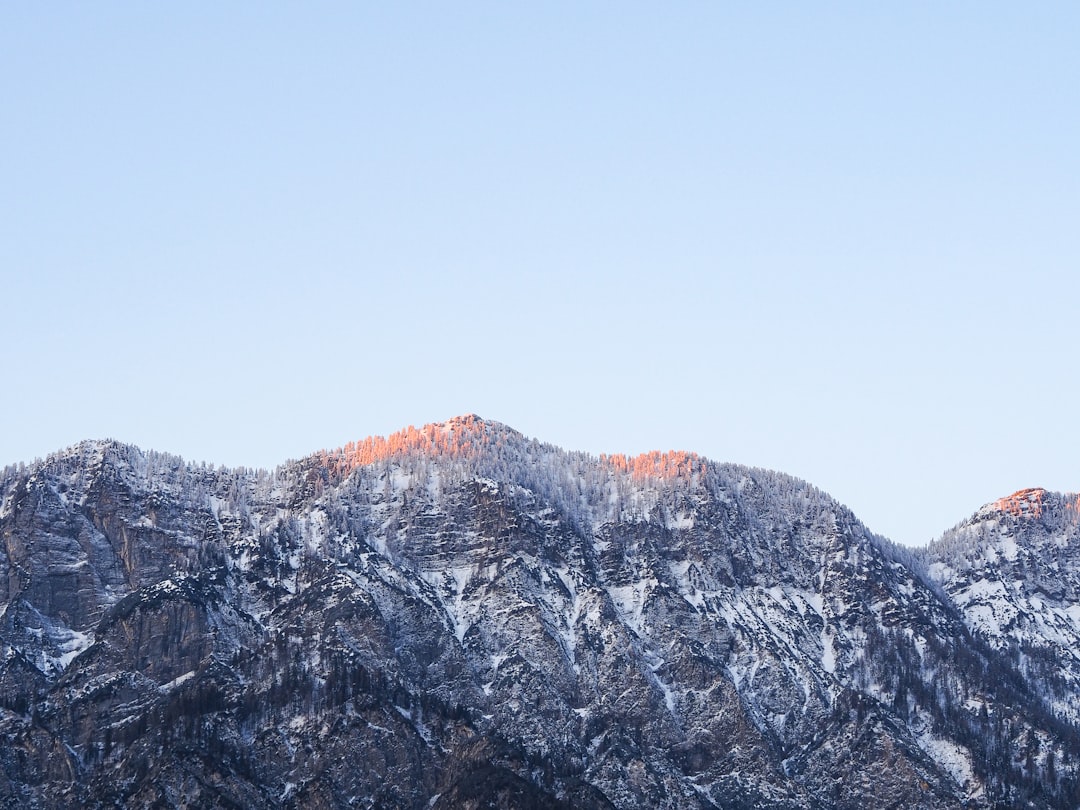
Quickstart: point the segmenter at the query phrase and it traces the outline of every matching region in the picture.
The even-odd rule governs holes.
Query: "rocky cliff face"
[[[914,558],[873,535],[843,507],[805,483],[771,472],[718,464],[684,453],[594,458],[531,441],[502,425],[468,417],[324,452],[269,472],[211,469],[115,443],[85,443],[26,469],[8,469],[0,480],[0,637],[4,652],[0,673],[0,795],[10,806],[732,808],[848,808],[1073,807],[1077,805],[1080,734],[1069,698],[1076,690],[1066,624],[1076,628],[1076,560],[1065,552],[1048,559],[1044,545],[1068,550],[1073,529],[1045,505],[1037,517],[1005,510]],[[982,625],[972,584],[990,545],[998,551],[997,582],[1024,576],[1028,633],[1013,644],[1010,624]],[[1025,570],[1003,570],[1012,542]],[[1030,652],[1049,638],[1045,665]]]

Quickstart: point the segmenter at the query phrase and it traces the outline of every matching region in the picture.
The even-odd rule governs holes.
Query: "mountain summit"
[[[1080,671],[1080,565],[1076,497],[1030,489],[988,505],[926,549],[911,552],[874,535],[847,509],[805,482],[774,472],[714,462],[686,452],[599,456],[563,451],[494,422],[468,416],[322,451],[270,471],[216,469],[114,442],[86,442],[0,476],[0,723],[3,802],[26,807],[777,808],[1071,808],[1080,803],[1080,726],[1074,703]]]

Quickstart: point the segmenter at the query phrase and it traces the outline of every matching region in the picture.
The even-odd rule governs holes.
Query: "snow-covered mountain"
[[[847,509],[805,482],[764,470],[719,464],[685,452],[596,457],[544,445],[497,423],[464,417],[315,454],[272,471],[213,469],[113,442],[88,442],[0,476],[0,637],[5,649],[0,674],[0,797],[11,806],[818,808],[1076,807],[1080,801],[1080,731],[1075,705],[1078,564],[1069,497],[1025,492],[986,508],[930,548],[912,554],[869,532]]]
[[[929,576],[961,611],[970,630],[1004,656],[1025,679],[1039,685],[1039,693],[1050,710],[1074,723],[1080,721],[1080,497],[1027,488],[988,505],[950,531],[924,552]]]

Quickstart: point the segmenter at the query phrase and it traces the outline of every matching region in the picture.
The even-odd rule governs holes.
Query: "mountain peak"
[[[462,415],[454,416],[442,423],[432,423],[436,425],[441,425],[448,429],[462,428],[467,429],[474,429],[489,424],[502,426],[501,423],[491,422],[475,414],[464,414]]]
[[[1046,490],[1040,487],[1033,487],[1019,490],[994,502],[993,506],[996,510],[1008,513],[1016,517],[1024,516],[1037,518],[1042,514],[1043,504],[1047,494]]]
[[[388,436],[371,436],[356,442],[351,442],[336,450],[321,451],[315,455],[320,463],[337,472],[347,473],[356,468],[395,457],[407,455],[423,455],[461,459],[473,458],[484,449],[508,440],[524,440],[523,435],[501,423],[483,419],[473,413],[454,417],[444,422],[430,423],[418,428],[411,425]]]

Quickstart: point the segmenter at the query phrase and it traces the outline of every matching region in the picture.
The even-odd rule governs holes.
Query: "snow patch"
[[[179,686],[195,677],[196,671],[193,670],[181,675],[167,683],[160,685],[159,689],[166,692],[171,691]]]
[[[1001,552],[1007,561],[1014,561],[1017,559],[1018,551],[1018,547],[1015,541],[1012,537],[1006,536],[1001,539]]]
[[[973,796],[973,789],[977,787],[970,755],[968,751],[948,740],[935,736],[927,730],[916,736],[916,741],[923,750],[948,772],[955,781]]]
[[[56,638],[61,654],[53,659],[53,663],[61,670],[66,669],[75,658],[94,643],[93,636],[87,633],[66,629],[60,630],[56,631]]]
[[[822,654],[821,663],[824,670],[831,674],[835,674],[836,664],[836,656],[832,633],[826,628],[821,631]]]
[[[666,525],[669,530],[689,530],[695,525],[695,521],[693,515],[689,515],[685,513],[681,512],[668,518]]]
[[[659,584],[655,578],[648,577],[623,586],[608,586],[607,591],[611,598],[624,623],[634,631],[640,638],[643,634],[643,612],[645,601],[650,593]]]

